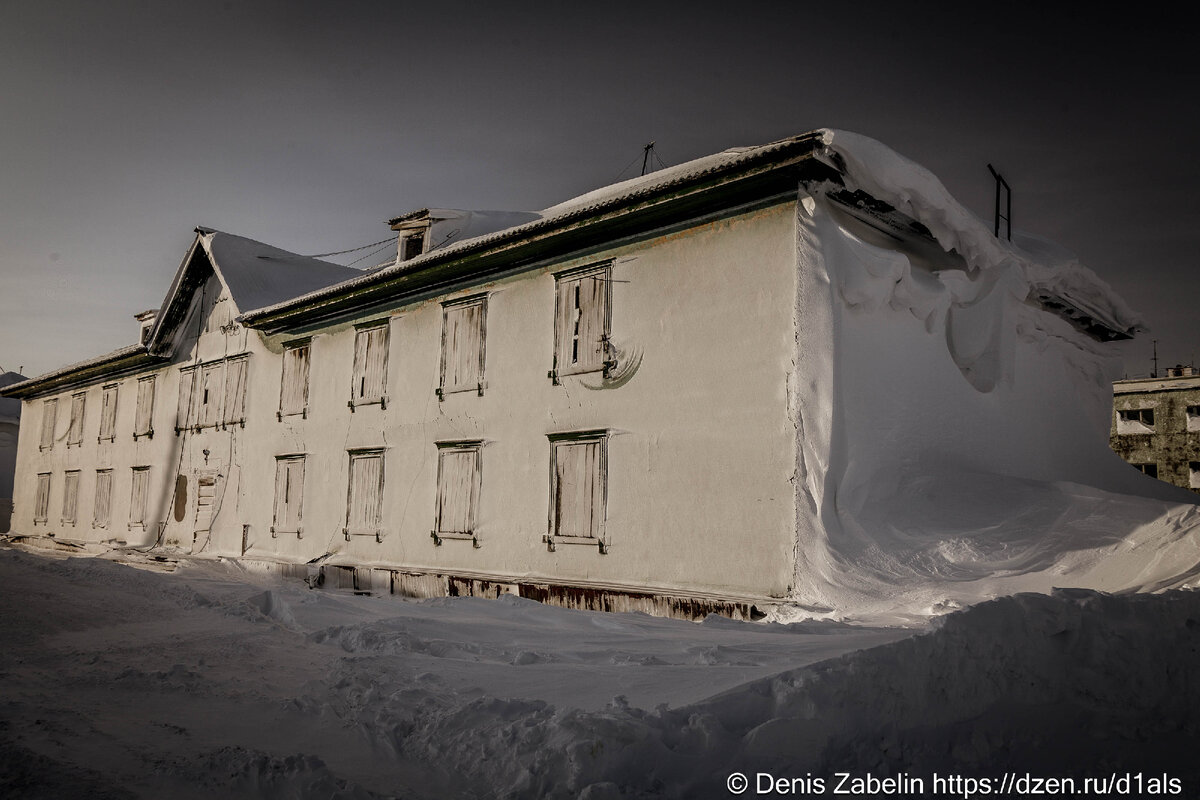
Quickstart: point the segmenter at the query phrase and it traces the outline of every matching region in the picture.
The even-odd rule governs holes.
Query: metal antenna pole
[[[651,153],[656,143],[652,141],[644,146],[644,155],[641,175],[644,176],[647,172],[647,170]]]

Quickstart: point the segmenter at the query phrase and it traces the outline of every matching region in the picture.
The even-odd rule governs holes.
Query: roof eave
[[[26,399],[92,384],[102,379],[122,377],[150,365],[164,364],[168,359],[149,353],[144,345],[133,345],[85,362],[74,364],[28,380],[13,384],[0,390],[2,396]]]
[[[468,279],[478,280],[503,271],[510,271],[556,256],[657,229],[724,208],[732,208],[797,189],[801,180],[837,180],[831,167],[812,157],[821,143],[819,137],[799,137],[758,158],[750,158],[725,168],[554,217],[538,220],[408,262],[405,269],[377,273],[275,306],[246,313],[241,318],[244,324],[272,334],[346,315],[385,301],[390,302]]]

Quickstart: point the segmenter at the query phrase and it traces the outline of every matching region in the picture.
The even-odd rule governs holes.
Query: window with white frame
[[[433,538],[436,544],[440,544],[442,539],[462,538],[476,540],[476,518],[481,485],[482,465],[482,442],[478,441],[437,442],[438,457],[437,497]]]
[[[291,343],[284,346],[281,390],[280,397],[279,416],[300,415],[306,416],[308,395],[310,352],[310,342],[305,341]]]
[[[1188,431],[1200,431],[1200,405],[1188,405],[1186,408],[1186,422]]]
[[[175,428],[177,435],[181,430],[192,427],[194,418],[193,405],[193,399],[197,375],[197,367],[188,367],[180,369],[177,415]]]
[[[39,473],[37,476],[37,489],[34,514],[34,524],[46,523],[48,519],[48,513],[50,498],[50,489],[51,477],[50,473]]]
[[[145,527],[150,478],[150,466],[145,466],[132,467],[132,484],[129,527]]]
[[[112,470],[105,469],[96,471],[96,478],[93,521],[93,527],[100,528],[107,528],[110,523],[112,487]]]
[[[247,355],[227,360],[225,366],[225,381],[224,408],[222,420],[225,424],[245,424],[245,407],[249,360]]]
[[[78,493],[80,472],[75,470],[65,472],[64,479],[64,487],[61,523],[74,526],[77,518]]]
[[[86,400],[86,392],[82,392],[72,395],[71,406],[71,413],[66,443],[68,447],[80,445],[83,438],[84,416]]]
[[[1124,409],[1118,411],[1117,430],[1118,434],[1136,434],[1153,433],[1155,424],[1155,413],[1153,408],[1143,407],[1144,408]]]
[[[274,537],[279,533],[294,533],[299,535],[303,532],[301,527],[304,485],[305,455],[276,456],[276,472],[273,522],[271,532]]]
[[[220,414],[223,384],[224,362],[217,362],[209,364],[202,365],[199,370],[198,382],[196,388],[196,425],[200,427],[209,427],[217,425],[221,418]]]
[[[556,381],[560,376],[605,370],[609,365],[609,343],[611,316],[611,264],[603,264],[556,274],[555,345],[554,365],[551,375]]]
[[[43,402],[42,418],[41,422],[40,449],[43,450],[52,449],[55,435],[57,412],[57,399],[48,399]]]
[[[485,343],[487,296],[476,296],[443,303],[443,320],[440,374],[438,394],[442,400],[449,393],[469,391],[482,395],[484,390]]]
[[[603,553],[605,547],[603,536],[607,497],[607,431],[585,431],[550,435],[551,455],[549,524],[548,542],[552,550],[556,543],[598,543]]]
[[[343,531],[348,541],[352,535],[374,535],[377,539],[381,538],[382,503],[384,483],[384,451],[379,449],[349,451],[349,472],[346,526]]]
[[[389,327],[387,319],[359,327],[356,331],[354,354],[354,365],[351,407],[368,404],[378,404],[386,408],[386,396],[385,392],[389,337]]]
[[[139,379],[137,386],[137,402],[135,416],[134,435],[135,440],[141,436],[153,437],[153,413],[156,383],[156,377],[152,375]]]

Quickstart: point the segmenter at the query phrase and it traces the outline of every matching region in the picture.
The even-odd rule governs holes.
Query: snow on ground
[[[1200,789],[1200,769],[1190,757],[1200,739],[1200,592],[1116,597],[1079,590],[999,599],[950,616],[922,630],[855,627],[836,623],[756,624],[711,618],[703,623],[558,609],[515,598],[411,601],[311,590],[298,581],[282,583],[223,562],[184,562],[173,575],[133,568],[101,557],[64,559],[0,549],[0,687],[0,795],[34,797],[664,797],[725,797],[729,772],[833,778],[835,770],[925,776],[935,770],[980,776],[1008,769],[1051,775],[1163,771],[1184,781],[1185,795]]]

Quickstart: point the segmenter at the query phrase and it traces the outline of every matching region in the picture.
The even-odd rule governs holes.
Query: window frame
[[[35,526],[39,524],[47,525],[48,523],[51,488],[51,472],[37,473],[34,517],[33,521]]]
[[[119,383],[111,383],[102,386],[101,405],[101,414],[98,432],[97,443],[107,440],[111,442],[115,441],[116,433],[117,414],[119,397]]]
[[[438,459],[434,517],[434,526],[430,533],[435,546],[440,546],[444,540],[470,540],[476,548],[480,547],[477,527],[479,500],[481,492],[483,440],[457,440],[437,442]],[[447,493],[447,456],[471,455],[473,462],[469,469],[470,488],[467,495],[466,530],[459,531],[446,529],[443,516],[446,505]]]
[[[390,354],[391,318],[387,317],[355,325],[354,357],[351,395],[348,405],[352,411],[361,406],[379,405],[382,411],[386,409],[388,400],[387,389],[388,362]],[[370,374],[371,360],[371,333],[378,330],[382,330],[382,355],[379,362],[378,396],[365,396],[366,381]]]
[[[96,485],[93,506],[93,513],[92,528],[106,529],[111,522],[113,483],[113,469],[96,469]],[[103,506],[104,514],[103,520],[100,516],[102,497],[104,501]],[[106,484],[106,488],[102,490],[102,484]]]
[[[607,554],[609,547],[606,531],[608,496],[608,443],[611,433],[608,429],[597,429],[548,434],[550,453],[548,531],[543,540],[551,552],[560,544],[578,544],[596,546],[601,554]],[[597,447],[595,469],[588,478],[593,484],[592,491],[595,498],[589,523],[590,535],[561,534],[561,503],[557,502],[559,498],[559,463],[569,448],[593,445]]]
[[[222,428],[232,425],[238,425],[245,427],[248,397],[250,356],[246,353],[229,357],[222,360],[223,366],[222,406],[220,414],[220,424]]]
[[[276,455],[275,495],[274,499],[272,523],[270,530],[273,539],[280,533],[294,533],[299,538],[303,538],[303,503],[306,466],[306,454],[302,453]],[[293,475],[289,466],[299,463],[299,496],[295,510],[295,526],[289,526],[286,511],[283,520],[280,519],[280,474]],[[284,487],[284,505],[291,507],[290,499],[292,483],[287,480]],[[281,473],[281,469],[286,469],[286,473]]]
[[[147,528],[146,519],[150,490],[151,466],[146,465],[131,467],[131,497],[128,528],[131,530],[138,527],[144,530]],[[139,484],[141,484],[141,504],[137,503]],[[137,512],[137,517],[135,520],[135,512]]]
[[[284,345],[282,354],[280,396],[277,418],[281,421],[286,416],[300,416],[306,420],[308,406],[311,363],[311,339],[303,339],[289,342]],[[297,392],[294,388],[292,394],[299,394],[299,409],[284,404],[289,400],[289,375],[293,375],[293,385],[299,380],[300,386]],[[303,365],[302,371],[298,366],[289,371],[289,364],[299,360]],[[302,360],[295,355],[301,351],[305,353]],[[302,373],[300,380],[294,377]]]
[[[554,273],[555,283],[554,340],[553,365],[549,375],[554,385],[558,385],[562,377],[602,371],[606,377],[616,363],[611,358],[612,296],[612,260],[601,262]],[[579,304],[584,296],[582,292],[583,281],[594,280],[601,284],[602,308],[594,314],[600,318],[593,321],[602,329],[597,340],[598,346],[587,359],[580,359],[579,345],[584,343],[580,326],[587,316]],[[572,326],[568,320],[569,310],[573,306],[579,309],[579,315]],[[567,298],[574,293],[574,303],[566,303]],[[571,359],[567,358],[567,348],[571,349]]]
[[[446,395],[455,393],[476,392],[478,396],[483,396],[486,388],[485,372],[486,366],[486,342],[488,299],[488,294],[484,293],[443,302],[439,383],[436,393],[440,400],[445,400]],[[471,307],[479,307],[479,315],[477,332],[478,342],[478,357],[473,381],[447,384],[448,366],[453,373],[457,359],[458,348],[450,348],[451,317],[464,312]],[[460,321],[459,328],[463,327]]]
[[[71,394],[71,411],[66,442],[68,448],[82,445],[86,408],[87,391],[82,391]]]
[[[77,469],[64,471],[64,485],[61,524],[74,527],[77,523],[78,511],[78,501],[81,471]]]
[[[346,515],[343,533],[348,542],[352,536],[373,535],[379,543],[382,539],[383,502],[385,483],[385,448],[356,448],[347,450],[348,458]],[[377,459],[379,463],[373,525],[359,526],[352,525],[355,520],[355,463],[368,459]]]
[[[53,450],[57,421],[58,398],[49,398],[43,401],[39,447],[40,451]]]
[[[156,375],[150,375],[139,378],[137,382],[137,391],[133,437],[135,441],[140,437],[153,438],[154,433],[153,424],[153,415],[156,398]],[[149,398],[148,406],[143,401],[145,397],[144,390],[148,392]]]

